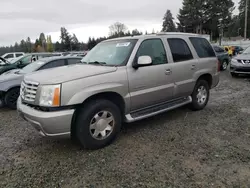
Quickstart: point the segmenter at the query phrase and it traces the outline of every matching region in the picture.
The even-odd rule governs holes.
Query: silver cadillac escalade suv
[[[97,149],[105,146],[111,143],[120,130],[123,122],[132,122],[162,113],[187,104],[193,110],[201,110],[206,106],[209,99],[209,91],[218,84],[220,65],[213,49],[207,39],[195,34],[179,33],[159,33],[154,35],[138,36],[120,38],[103,41],[97,45],[81,60],[82,64],[68,66],[30,74],[25,76],[21,86],[20,94],[17,105],[18,111],[21,117],[33,125],[33,126],[42,136],[62,136],[69,135],[77,140],[84,147],[90,149]]]

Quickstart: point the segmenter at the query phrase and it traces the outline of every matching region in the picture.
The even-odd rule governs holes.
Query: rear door
[[[218,68],[218,60],[216,55],[211,45],[206,39],[198,37],[191,37],[189,38],[199,58],[198,67],[197,65],[198,70],[197,74],[210,73],[213,77],[213,75],[217,74]]]
[[[167,41],[171,52],[173,64],[172,67],[172,73],[175,86],[174,93],[174,98],[184,97],[188,96],[192,93],[195,83],[196,79],[195,78],[195,73],[197,70],[197,62],[198,64],[197,58],[195,58],[191,51],[190,47],[191,45],[189,41],[185,38],[168,38]]]

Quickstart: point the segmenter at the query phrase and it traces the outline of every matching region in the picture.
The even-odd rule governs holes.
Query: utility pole
[[[247,27],[248,23],[247,25],[248,19],[247,20],[248,14],[248,0],[246,0],[246,1],[245,5],[246,3],[245,8],[245,21],[244,34],[244,38],[246,41],[247,35]]]

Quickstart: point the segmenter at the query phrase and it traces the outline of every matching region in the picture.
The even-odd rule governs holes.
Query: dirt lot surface
[[[17,117],[17,112],[4,109],[0,109],[0,187],[40,187],[61,187],[65,188],[78,187],[250,187],[250,83],[249,78],[231,78],[228,72],[222,72],[220,83],[217,88],[211,91],[210,102],[204,110],[197,112],[193,112],[185,108],[180,109],[125,126],[115,143],[101,150],[91,151],[84,150],[67,139],[53,139],[43,138],[25,122]]]

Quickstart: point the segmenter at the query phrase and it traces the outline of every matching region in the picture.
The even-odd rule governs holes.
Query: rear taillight
[[[220,62],[221,61],[217,60],[217,72],[220,72],[221,68],[220,70]]]

